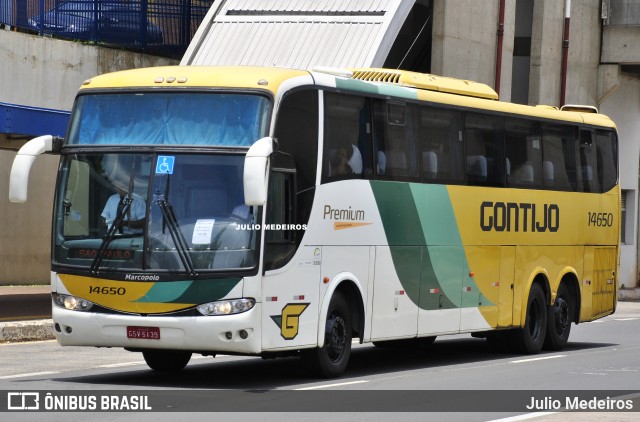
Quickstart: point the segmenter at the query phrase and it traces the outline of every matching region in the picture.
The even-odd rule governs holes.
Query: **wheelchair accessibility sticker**
[[[173,174],[175,160],[175,156],[158,156],[155,173],[158,174]]]

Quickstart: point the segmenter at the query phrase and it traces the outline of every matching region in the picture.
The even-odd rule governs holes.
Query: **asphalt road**
[[[580,421],[635,421],[640,419],[640,334],[640,302],[620,302],[617,313],[596,322],[574,326],[569,346],[561,352],[547,352],[534,356],[491,353],[484,340],[463,336],[442,337],[428,348],[413,350],[386,350],[367,345],[355,345],[349,368],[342,378],[334,380],[310,379],[305,375],[297,358],[263,360],[256,358],[221,356],[214,358],[195,357],[183,372],[173,375],[157,374],[147,368],[140,354],[120,350],[71,347],[61,348],[53,341],[0,345],[0,409],[5,392],[34,390],[66,394],[151,394],[153,413],[95,413],[90,416],[93,421],[135,420],[156,422],[176,419],[176,411],[190,412],[185,416],[235,420],[320,421],[330,420],[385,421],[392,420],[496,421],[534,420],[539,422]],[[509,410],[523,396],[543,400],[548,397],[572,398],[586,391],[588,395],[611,394],[612,399],[631,400],[634,412],[578,413],[549,409],[534,413],[525,409]],[[460,412],[469,404],[482,408],[481,400],[494,400],[497,393],[505,407],[483,411]],[[68,413],[42,413],[48,421],[68,420]],[[33,420],[23,412],[13,412],[9,420]],[[444,407],[447,412],[425,412],[424,405],[430,403],[437,409]],[[315,410],[319,407],[329,412],[297,412],[300,407]],[[195,408],[215,413],[192,413]],[[377,412],[365,412],[372,407]]]

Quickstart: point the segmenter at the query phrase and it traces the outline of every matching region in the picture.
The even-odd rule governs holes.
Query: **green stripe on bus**
[[[419,184],[409,184],[419,217],[420,223],[427,245],[432,246],[437,245],[462,246],[462,242],[447,188],[443,185]]]
[[[421,246],[426,245],[423,231],[418,229],[421,224],[420,218],[414,202],[412,198],[412,193],[409,184],[403,183],[380,181],[371,181],[370,184],[372,188],[379,212],[381,216],[387,240],[389,246]]]
[[[145,295],[133,302],[160,303],[169,303],[174,302],[176,298],[180,297],[191,285],[193,281],[176,281],[174,282],[157,282],[153,284],[151,288],[147,291]]]
[[[422,309],[443,309],[470,306],[471,301],[463,304],[462,285],[472,285],[477,292],[478,288],[473,279],[468,278],[469,268],[454,212],[446,186],[440,185],[399,183],[395,182],[371,181],[371,185],[384,228],[397,276],[410,299]],[[493,305],[484,298],[483,302],[485,306]]]
[[[449,308],[459,306],[459,291],[454,295],[458,300],[450,300],[441,283],[438,272],[434,270],[431,257],[428,251],[420,216],[409,184],[392,182],[374,181],[370,182],[377,205],[380,214],[396,272],[401,284],[409,297],[417,306],[427,309]],[[435,296],[426,296],[434,288],[444,294]],[[431,299],[435,297],[438,299],[434,304]]]
[[[376,85],[358,80],[348,79],[336,79],[336,88],[340,89],[357,91],[372,94],[379,94],[378,86]]]
[[[440,246],[436,252],[427,247],[422,247],[422,261],[421,282],[420,299],[419,304],[420,308],[428,310],[459,308],[461,304],[461,295],[460,291],[452,291],[448,286],[447,280],[452,280],[451,274],[441,271],[455,272],[459,267],[455,259],[455,255],[445,250]],[[433,264],[434,259],[439,265],[437,271]],[[454,262],[449,262],[450,267],[442,264],[447,264],[443,258]],[[442,256],[437,252],[447,252]]]
[[[430,261],[430,267],[422,266],[426,273],[422,275],[430,290],[437,287],[431,287],[433,283],[428,281],[434,278],[453,307],[462,307],[461,284],[464,268],[468,267],[465,256],[461,238],[447,189],[445,185],[419,184],[409,184],[415,203],[424,237],[428,246],[424,257]],[[421,297],[421,303],[425,303],[427,296],[432,297],[430,291],[423,290]],[[442,308],[448,307],[442,304]]]
[[[198,304],[220,300],[225,297],[241,282],[242,278],[227,278],[223,279],[219,279],[197,280],[179,297],[173,302],[177,303],[191,303]]]
[[[378,84],[352,79],[336,79],[336,88],[341,89],[362,92],[362,93],[383,95],[411,99],[417,99],[417,90],[390,84]]]

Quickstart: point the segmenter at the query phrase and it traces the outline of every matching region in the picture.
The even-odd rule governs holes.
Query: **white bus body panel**
[[[61,332],[54,331],[58,343],[63,346],[79,346],[120,347],[142,349],[162,349],[185,350],[201,352],[231,352],[251,354],[259,354],[261,350],[260,344],[261,304],[256,303],[255,307],[249,311],[240,314],[232,315],[204,317],[133,316],[71,311],[54,306],[52,314],[54,323],[60,326]],[[127,338],[127,326],[160,327],[160,340],[140,339]],[[249,335],[245,340],[239,336],[239,330],[245,330]],[[231,340],[226,337],[227,331],[232,333]]]

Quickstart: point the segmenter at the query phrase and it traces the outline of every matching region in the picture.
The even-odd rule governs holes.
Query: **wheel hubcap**
[[[326,343],[329,357],[333,361],[338,360],[344,351],[346,343],[346,327],[345,322],[342,316],[338,314],[331,314],[330,318],[328,318],[327,324]]]
[[[569,314],[569,306],[567,301],[563,297],[558,297],[554,305],[554,321],[557,333],[562,334],[566,328],[570,323]]]

